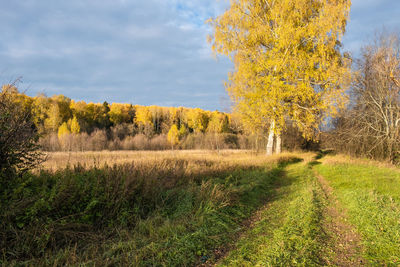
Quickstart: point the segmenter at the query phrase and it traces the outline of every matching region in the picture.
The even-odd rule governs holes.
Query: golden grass
[[[334,155],[327,155],[320,160],[322,163],[327,164],[333,165],[338,164],[349,164],[362,165],[379,167],[384,168],[388,168],[399,171],[399,167],[389,162],[381,161],[374,160],[366,158],[358,158],[347,155],[341,154],[338,154]]]
[[[241,166],[246,167],[263,165],[268,162],[273,162],[283,157],[293,157],[310,158],[315,154],[311,153],[283,153],[279,155],[267,156],[263,153],[257,153],[253,151],[245,150],[222,150],[218,151],[204,150],[180,150],[174,151],[170,150],[168,151],[112,151],[90,152],[57,152],[47,153],[47,160],[38,168],[46,170],[53,171],[65,168],[68,166],[73,166],[80,165],[86,169],[98,167],[126,164],[141,165],[158,165],[164,161],[184,161],[198,167],[203,166],[207,162],[213,165],[222,165],[219,167],[228,167]]]

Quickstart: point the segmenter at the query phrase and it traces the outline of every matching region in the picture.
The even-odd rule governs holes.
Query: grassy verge
[[[264,210],[261,215],[262,219],[256,222],[252,228],[248,230],[238,242],[235,249],[224,259],[220,262],[220,266],[285,266],[302,265],[307,266],[320,265],[324,264],[322,257],[325,239],[321,224],[324,205],[324,199],[319,185],[312,173],[312,170],[307,166],[303,164],[296,164],[287,168],[286,176],[280,181],[281,186],[276,192],[275,198],[271,202]]]
[[[128,164],[108,167],[86,169],[79,166],[53,172],[43,171],[37,174],[29,174],[11,182],[9,188],[2,188],[0,208],[0,260],[3,265],[85,265],[184,266],[203,262],[213,257],[212,251],[230,240],[231,235],[240,230],[241,222],[250,216],[274,191],[275,182],[283,173],[284,166],[297,159],[293,157],[267,159],[263,158],[244,162],[236,159],[234,164],[229,165],[227,160],[219,162],[195,159],[165,159],[143,165]]]
[[[350,222],[356,227],[362,238],[362,244],[364,248],[364,258],[374,265],[400,265],[400,173],[393,169],[371,166],[360,164],[346,164],[344,163],[326,164],[315,165],[316,170],[323,175],[333,189],[336,197],[347,211]]]

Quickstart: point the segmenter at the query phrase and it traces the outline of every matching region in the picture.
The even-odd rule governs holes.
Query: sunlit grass
[[[270,203],[261,213],[261,219],[255,222],[254,227],[245,233],[242,239],[238,241],[237,248],[230,253],[225,259],[220,262],[220,266],[294,266],[298,265],[305,266],[323,265],[324,240],[325,240],[321,225],[323,206],[324,204],[316,180],[311,171],[305,164],[296,164],[287,168],[287,172],[280,182],[280,186],[275,196]]]
[[[206,160],[210,162],[217,162],[224,165],[234,165],[238,164],[245,165],[261,165],[268,161],[284,156],[300,156],[311,155],[311,153],[284,153],[278,156],[276,155],[267,157],[264,153],[257,153],[252,151],[240,150],[222,150],[218,151],[196,150],[178,150],[174,151],[170,150],[168,151],[112,151],[90,152],[50,152],[46,153],[48,159],[38,169],[50,170],[54,171],[69,166],[73,166],[78,164],[87,169],[94,167],[100,167],[105,164],[109,165],[130,163],[145,164],[150,164],[154,162],[159,162],[165,159],[176,160],[187,160],[193,162],[200,160]]]
[[[7,265],[20,264],[24,262],[29,265],[74,265],[85,264],[108,265],[158,265],[175,266],[190,265],[212,259],[214,249],[227,243],[232,236],[241,229],[241,222],[250,216],[272,192],[274,181],[280,177],[284,164],[296,158],[292,153],[269,157],[248,152],[223,151],[219,153],[199,151],[170,151],[166,152],[131,152],[52,154],[43,168],[21,178],[4,194],[1,206],[1,255],[0,259]]]
[[[220,151],[104,152],[54,153],[48,154],[48,161],[40,168],[14,181],[11,187],[1,193],[0,219],[1,249],[0,263],[6,266],[19,265],[82,265],[111,266],[122,265],[145,266],[190,266],[204,263],[231,266],[262,266],[325,265],[336,257],[330,238],[336,234],[323,225],[328,216],[325,209],[328,201],[314,170],[323,175],[331,187],[340,207],[344,209],[350,223],[361,236],[364,263],[375,265],[399,265],[400,242],[400,172],[393,166],[340,156],[327,156],[314,161],[315,153],[287,153],[272,156],[248,151]],[[218,251],[228,252],[221,260]]]
[[[392,167],[388,168],[377,166],[372,162],[367,164],[363,161],[357,160],[345,163],[339,158],[331,157],[324,161],[324,164],[317,165],[316,168],[329,182],[333,188],[335,194],[342,205],[347,210],[350,222],[356,227],[362,238],[362,243],[365,249],[364,257],[373,264],[386,265],[400,265],[400,173]]]

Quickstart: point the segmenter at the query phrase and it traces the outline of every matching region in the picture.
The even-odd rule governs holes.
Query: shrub
[[[170,149],[170,145],[168,142],[166,135],[161,134],[161,135],[156,136],[150,140],[150,144],[151,150],[163,150]]]
[[[147,137],[143,134],[136,134],[132,139],[132,141],[134,149],[139,150],[145,150],[149,148],[149,141]]]
[[[90,136],[89,140],[91,148],[90,146],[89,150],[96,151],[101,151],[107,148],[107,135],[105,131],[104,130],[96,129]]]
[[[13,85],[7,85],[2,87],[2,91],[0,94],[0,174],[1,182],[12,175],[20,174],[28,170],[42,161],[42,154],[38,151],[38,147],[37,143],[38,139],[38,135],[35,127],[31,119],[30,113],[17,101],[18,91]]]

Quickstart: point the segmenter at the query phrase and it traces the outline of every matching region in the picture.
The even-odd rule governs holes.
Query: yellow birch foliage
[[[210,117],[207,128],[207,132],[218,133],[228,132],[229,130],[229,119],[227,116],[227,115],[217,111],[215,111],[210,114]]]
[[[189,109],[186,114],[188,126],[191,128],[196,132],[204,132],[207,128],[209,120],[209,118],[206,112],[205,111],[198,108],[194,108],[196,109]]]
[[[62,119],[60,113],[59,105],[57,103],[53,103],[50,107],[47,112],[48,112],[47,117],[44,122],[45,129],[47,129],[54,132],[57,131],[57,130],[62,123]]]
[[[151,113],[149,109],[149,107],[141,106],[136,106],[136,115],[135,122],[138,124],[146,125],[150,125],[153,126],[153,121]]]
[[[301,131],[306,135],[310,135],[317,128],[324,116],[334,116],[338,110],[345,102],[345,83],[348,79],[349,74],[349,60],[340,53],[340,41],[344,33],[351,5],[351,0],[231,0],[231,6],[222,15],[209,21],[214,27],[214,34],[209,40],[212,44],[215,52],[230,56],[235,65],[234,71],[229,74],[229,81],[226,85],[228,91],[236,104],[237,109],[253,117],[255,122],[260,125],[265,121],[269,122],[274,121],[276,126],[275,131],[279,132],[284,128],[286,119],[293,120]]]
[[[128,104],[112,103],[110,106],[110,110],[108,114],[109,114],[110,120],[114,125],[117,125],[125,122],[126,123],[130,123],[131,115],[133,108],[132,106]]]
[[[178,128],[176,124],[173,124],[170,129],[167,136],[168,141],[170,142],[173,147],[179,143],[179,132]]]
[[[180,139],[184,137],[188,134],[188,131],[184,124],[182,124],[179,130],[179,139]]]
[[[71,131],[71,133],[75,134],[79,134],[81,129],[80,130],[80,126],[76,116],[75,115],[71,121],[70,127]]]
[[[64,122],[58,129],[58,137],[60,138],[65,137],[63,136],[71,133],[66,122]]]

